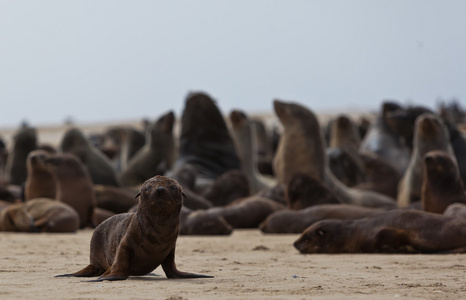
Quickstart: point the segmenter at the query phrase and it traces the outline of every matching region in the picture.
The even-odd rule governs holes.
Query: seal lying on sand
[[[466,249],[466,221],[457,218],[415,210],[394,210],[375,216],[351,221],[329,220],[320,221],[308,227],[294,245],[301,253],[427,253],[446,252],[450,251],[463,253]]]
[[[124,280],[133,275],[137,276],[146,275],[161,265],[168,278],[207,278],[211,276],[188,273],[177,270],[175,263],[175,249],[179,228],[179,220],[183,197],[182,189],[176,181],[163,176],[155,176],[144,183],[136,197],[140,197],[137,213],[126,213],[113,216],[102,223],[96,228],[91,240],[90,264],[82,270],[72,274],[59,275],[58,277],[86,277],[101,276],[93,281],[114,280]]]
[[[0,231],[36,232],[75,232],[79,227],[79,217],[76,211],[68,205],[51,199],[41,198],[37,198],[24,203],[18,203],[7,206],[0,214]]]

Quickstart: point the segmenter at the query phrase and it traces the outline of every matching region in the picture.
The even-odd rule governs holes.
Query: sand
[[[265,235],[257,230],[235,230],[231,236],[180,236],[177,243],[176,258],[178,270],[213,275],[213,279],[167,279],[160,266],[154,271],[158,276],[131,277],[125,281],[107,282],[83,282],[83,278],[54,278],[54,275],[73,272],[85,267],[89,260],[89,243],[92,233],[92,229],[85,229],[73,234],[36,234],[0,233],[0,299],[344,299],[460,299],[466,297],[466,256],[461,254],[447,255],[301,255],[292,245],[299,235]]]

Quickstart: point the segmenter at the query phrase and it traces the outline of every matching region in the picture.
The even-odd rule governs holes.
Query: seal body
[[[175,263],[175,249],[179,228],[179,218],[182,205],[183,191],[176,181],[162,176],[157,176],[148,180],[143,184],[139,193],[139,204],[136,212],[114,215],[99,225],[95,230],[91,240],[90,253],[90,264],[82,270],[72,274],[66,274],[60,276],[71,276],[84,277],[101,276],[95,281],[112,280],[124,280],[133,275],[145,275],[161,265],[168,278],[195,278],[208,276],[182,272],[177,269]]]
[[[197,169],[199,176],[208,179],[214,179],[230,169],[240,169],[240,162],[235,149],[234,143],[222,115],[213,100],[206,93],[190,93],[187,98],[181,120],[181,129],[179,143],[179,155],[174,165],[177,166],[187,163],[191,164]]]
[[[84,166],[75,155],[64,153],[66,154],[59,154],[46,158],[44,161],[45,166],[54,177],[56,184],[56,199],[71,206],[76,210],[80,217],[80,227],[83,228],[90,225],[94,225],[93,212],[95,205],[95,198],[91,179]]]
[[[86,166],[87,170],[91,177],[94,184],[110,185],[115,186],[119,186],[120,184],[117,178],[116,172],[112,165],[111,161],[98,149],[91,144],[81,131],[77,128],[70,128],[65,134],[61,142],[60,149],[64,152],[73,154],[80,159],[82,163]]]
[[[416,121],[414,142],[414,146],[411,158],[408,166],[399,184],[397,198],[398,207],[406,207],[412,202],[421,200],[421,193],[423,177],[423,158],[426,153],[430,151],[437,150],[445,151],[453,157],[454,155],[450,142],[449,134],[443,122],[438,116],[428,113],[420,116]]]
[[[175,140],[173,134],[173,129],[175,117],[173,112],[169,112],[163,115],[151,126],[146,138],[146,143],[143,148],[134,155],[130,160],[126,168],[122,170],[120,177],[122,185],[129,187],[139,186],[141,184],[146,180],[154,176],[163,174],[166,170],[171,168],[175,158]]]
[[[385,213],[370,217],[351,221],[331,220],[326,220],[315,223],[306,229],[294,245],[301,253],[431,253],[452,251],[453,252],[464,252],[466,245],[466,221],[458,218],[414,210],[393,210]]]
[[[79,217],[75,210],[67,204],[56,201],[53,199],[41,198],[37,198],[24,203],[18,203],[10,205],[3,210],[0,214],[0,231],[36,232],[75,232],[79,227]]]
[[[422,187],[421,201],[423,210],[430,212],[442,214],[449,205],[455,203],[461,203],[466,204],[466,197],[462,179],[461,179],[456,162],[448,153],[441,151],[430,151],[424,157],[424,177]]]
[[[44,150],[35,150],[30,152],[27,158],[27,171],[28,173],[25,185],[24,195],[26,201],[37,198],[48,198],[55,199],[56,193],[56,183],[54,178],[52,174],[47,168],[44,163],[45,159],[49,157],[53,154]]]
[[[29,153],[37,148],[37,144],[36,129],[29,127],[21,127],[16,133],[14,137],[13,147],[12,151],[8,155],[6,164],[5,169],[5,179],[9,184],[18,185],[22,185],[26,181],[27,175],[27,169],[26,165],[27,157]]]

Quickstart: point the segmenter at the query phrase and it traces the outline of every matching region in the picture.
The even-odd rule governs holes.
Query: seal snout
[[[156,188],[156,192],[159,196],[160,195],[164,193],[166,189],[163,187],[160,186]]]

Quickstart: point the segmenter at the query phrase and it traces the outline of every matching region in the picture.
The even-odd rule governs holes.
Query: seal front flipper
[[[105,271],[100,268],[91,264],[89,265],[83,269],[75,273],[69,274],[57,275],[54,277],[93,277],[101,275],[104,273],[104,272]]]
[[[214,276],[198,274],[184,272],[177,270],[175,263],[175,249],[173,249],[162,263],[162,267],[165,273],[167,278],[172,278],[176,279],[183,278],[214,278]]]

